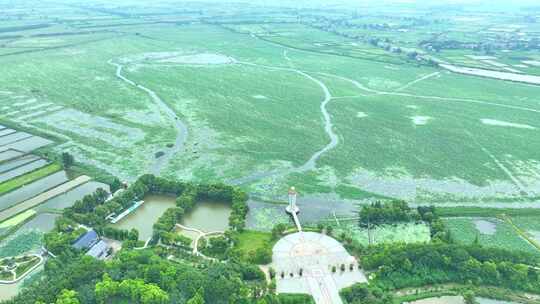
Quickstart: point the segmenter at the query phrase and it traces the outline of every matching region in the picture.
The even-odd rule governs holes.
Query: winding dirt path
[[[172,108],[157,95],[154,91],[135,82],[122,75],[122,73],[124,66],[109,60],[107,63],[116,67],[116,77],[133,86],[143,91],[149,95],[154,103],[159,107],[160,111],[166,115],[174,126],[176,133],[175,141],[173,147],[169,148],[164,148],[162,156],[156,159],[154,163],[151,166],[149,170],[153,175],[159,176],[162,170],[170,161],[174,155],[182,150],[188,137],[188,128],[178,117]]]
[[[441,74],[441,72],[435,72],[421,77],[415,80],[410,82],[399,88],[395,90],[397,92],[402,91],[414,85],[415,84],[430,78],[437,76]]]

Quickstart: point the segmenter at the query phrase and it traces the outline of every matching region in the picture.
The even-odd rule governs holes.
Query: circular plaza
[[[366,282],[366,278],[359,268],[356,259],[350,255],[340,243],[327,235],[311,232],[298,232],[284,237],[277,242],[273,249],[273,266],[276,272],[277,293],[297,293],[312,294],[317,304],[324,303],[342,303],[339,297],[339,290],[358,282]]]

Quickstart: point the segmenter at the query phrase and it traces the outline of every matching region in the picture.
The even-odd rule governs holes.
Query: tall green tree
[[[200,290],[189,300],[188,300],[187,304],[205,304],[204,297],[203,298],[203,293],[202,289],[198,289]]]
[[[61,156],[62,156],[62,163],[64,168],[69,169],[74,163],[74,158],[71,154],[67,152],[63,152]]]
[[[80,304],[79,300],[77,298],[77,292],[76,292],[72,290],[68,290],[64,289],[57,298],[56,304]]]

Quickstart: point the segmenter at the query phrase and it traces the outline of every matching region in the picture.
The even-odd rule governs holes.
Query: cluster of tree
[[[99,304],[121,302],[124,300],[131,300],[131,302],[146,304],[165,304],[169,302],[169,295],[154,283],[146,283],[142,278],[132,279],[127,279],[120,282],[113,281],[109,275],[106,272],[103,277],[103,280],[95,284],[95,295],[96,299]]]
[[[264,298],[255,303],[257,304],[315,304],[314,298],[310,295],[304,294],[280,294],[278,295],[268,295]]]
[[[268,264],[272,262],[272,249],[271,244],[267,243],[265,243],[261,246],[252,252],[248,252],[247,262],[248,260],[251,264],[252,263],[260,265],[264,265]]]
[[[65,169],[69,169],[74,163],[75,162],[74,158],[71,154],[67,152],[63,152],[61,155],[62,160],[62,164]]]
[[[166,245],[170,245],[179,247],[184,249],[188,249],[193,241],[191,239],[175,232],[162,232],[160,236],[161,240],[162,243]]]
[[[103,204],[107,199],[109,197],[109,193],[102,188],[98,188],[94,193],[84,196],[82,200],[76,201],[70,209],[73,213],[89,213],[95,210],[98,206]]]
[[[367,283],[359,283],[344,289],[340,293],[341,297],[348,304],[389,304],[393,303],[393,297],[392,293],[385,292],[380,288],[376,286],[365,284]]]
[[[62,291],[57,298],[55,304],[80,304],[80,302],[77,298],[78,293],[72,290],[62,290]],[[38,301],[37,300],[36,304],[45,304],[44,302]]]
[[[64,209],[63,215],[76,221],[90,226],[101,226],[106,225],[107,221],[106,216],[113,213],[119,213],[132,206],[134,202],[141,199],[148,192],[148,188],[141,177],[134,184],[111,200],[107,200],[108,194],[105,196],[106,191],[99,189],[93,194],[85,196],[82,200],[78,201],[71,207]],[[96,195],[99,191],[103,195]]]
[[[488,55],[492,55],[497,50],[536,50],[540,49],[540,39],[536,37],[532,38],[529,40],[521,40],[521,37],[516,35],[508,37],[497,35],[495,42],[491,41],[487,42],[483,41],[479,42],[470,42],[455,40],[454,39],[442,40],[433,39],[420,41],[419,45],[423,48],[429,51],[439,52],[442,50],[459,50],[468,49]]]
[[[176,225],[181,219],[184,214],[184,209],[180,207],[174,207],[166,210],[163,214],[153,226],[153,239],[157,240],[162,237],[167,233],[173,231]]]
[[[218,236],[209,238],[207,242],[199,242],[201,252],[206,255],[222,260],[226,259],[229,255],[230,248],[231,243],[230,239],[225,236]]]
[[[55,303],[61,296],[63,290],[73,291],[76,299],[82,304],[119,303],[125,298],[131,303],[168,303],[183,304],[195,298],[202,298],[202,303],[223,304],[272,304],[276,303],[291,304],[309,303],[285,299],[269,294],[263,272],[254,265],[242,264],[231,261],[227,263],[208,263],[201,260],[197,263],[178,261],[172,262],[167,259],[168,251],[138,250],[123,250],[111,261],[100,261],[88,256],[80,256],[67,253],[47,261],[42,279],[31,283],[29,287],[22,290],[17,296],[6,304],[34,304],[40,301],[44,303]]]
[[[449,230],[446,226],[443,220],[438,215],[434,206],[418,206],[417,211],[418,215],[422,221],[426,222],[430,227],[430,234],[432,241],[438,242],[437,241],[441,242],[452,243],[453,241]]]
[[[359,225],[362,227],[367,227],[373,225],[389,224],[401,222],[408,222],[417,219],[416,214],[408,205],[406,202],[398,200],[393,200],[395,201],[383,202],[378,201],[366,206],[361,207],[359,214]]]
[[[73,252],[74,249],[70,245],[77,240],[82,235],[88,231],[83,228],[79,228],[75,229],[76,224],[72,222],[67,219],[59,218],[55,225],[55,231],[44,234],[44,243],[46,248],[54,254],[58,254],[66,252]]]
[[[287,228],[288,227],[287,224],[283,223],[278,223],[273,227],[271,231],[273,240],[278,240],[283,234]]]
[[[139,234],[138,230],[134,229],[129,230],[120,229],[110,226],[106,226],[104,227],[98,227],[95,231],[99,233],[98,234],[112,239],[124,241],[123,240],[137,241],[139,236]]]
[[[113,178],[110,182],[109,184],[111,193],[114,193],[119,190],[123,188],[124,186],[124,184],[117,178]]]
[[[399,288],[424,286],[429,284],[454,283],[469,283],[479,285],[489,285],[505,287],[511,289],[531,292],[540,290],[540,272],[536,267],[540,261],[537,256],[522,252],[510,251],[493,248],[486,248],[475,245],[458,245],[439,242],[427,244],[401,244],[385,245],[368,248],[367,253],[362,258],[362,264],[365,269],[374,271],[375,284],[386,290]]]
[[[453,241],[444,221],[437,215],[435,206],[420,206],[415,209],[410,208],[405,201],[397,201],[381,202],[375,202],[368,206],[365,206],[360,209],[359,216],[360,216],[359,223],[360,227],[369,227],[375,225],[389,224],[414,221],[422,221],[426,223],[430,226],[431,238],[434,241],[440,241],[450,243]]]

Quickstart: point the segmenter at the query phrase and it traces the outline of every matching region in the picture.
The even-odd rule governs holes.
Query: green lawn
[[[243,255],[246,255],[259,249],[274,243],[272,240],[271,234],[266,232],[261,232],[249,230],[246,230],[238,234],[238,243],[235,244],[235,249],[239,250]]]
[[[15,178],[7,181],[0,184],[0,195],[7,193],[25,185],[35,181],[52,174],[62,169],[62,165],[54,163],[47,166]]]

